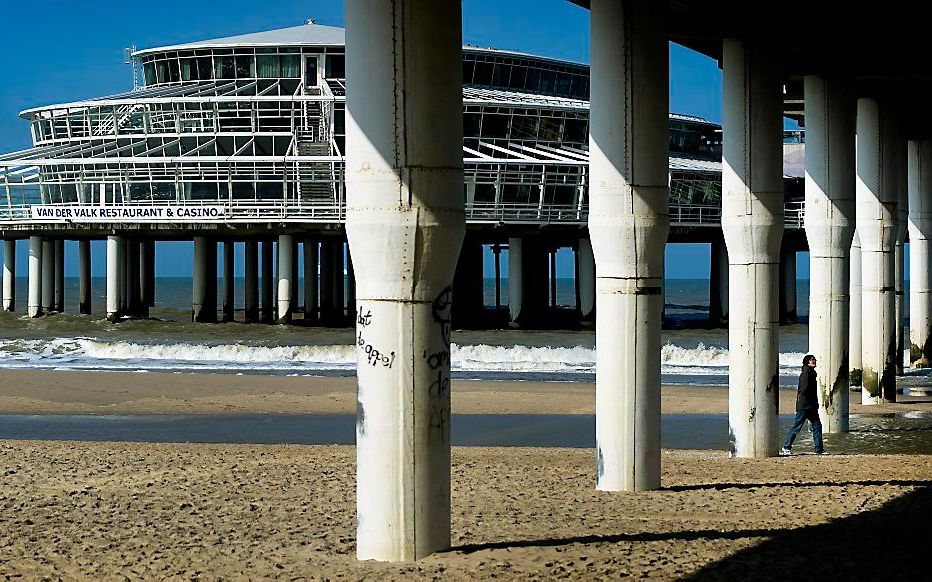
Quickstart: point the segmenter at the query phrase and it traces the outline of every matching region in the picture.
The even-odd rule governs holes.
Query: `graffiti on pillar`
[[[435,299],[432,304],[432,313],[434,324],[438,326],[441,340],[440,350],[432,351],[423,351],[423,357],[431,371],[432,381],[428,388],[428,393],[430,397],[443,403],[431,416],[430,426],[445,434],[448,430],[450,414],[449,403],[450,375],[451,322],[452,300],[452,288],[447,286]]]
[[[357,317],[358,331],[356,343],[358,347],[362,349],[366,356],[368,364],[374,367],[379,366],[388,368],[392,368],[395,360],[395,352],[391,351],[381,350],[368,341],[365,337],[364,331],[371,325],[373,318],[370,310],[365,310],[360,306]]]

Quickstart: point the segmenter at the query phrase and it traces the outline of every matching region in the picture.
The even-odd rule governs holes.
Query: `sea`
[[[191,323],[191,278],[159,278],[156,282],[156,304],[149,319],[110,323],[104,318],[106,279],[92,279],[93,315],[77,315],[78,278],[66,278],[66,313],[35,319],[26,318],[23,308],[26,279],[17,280],[18,313],[0,313],[0,368],[285,375],[292,376],[354,376],[353,330],[295,325],[289,326],[236,323],[211,324]],[[595,331],[586,328],[573,330],[454,330],[451,358],[454,379],[574,381],[595,379]],[[668,279],[665,283],[665,328],[662,333],[662,382],[669,384],[702,385],[727,385],[728,363],[728,329],[707,326],[709,281],[704,279]],[[793,385],[808,344],[808,280],[799,280],[797,289],[798,323],[781,326],[779,340],[781,383]],[[574,280],[557,279],[557,305],[572,310],[575,302]],[[236,319],[243,320],[243,281],[237,281]],[[491,307],[495,302],[494,278],[485,280],[485,303]],[[501,297],[508,297],[507,279],[502,282]]]

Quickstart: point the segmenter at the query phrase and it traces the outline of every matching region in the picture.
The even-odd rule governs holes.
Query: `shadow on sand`
[[[828,523],[792,529],[697,530],[665,533],[661,532],[608,535],[595,535],[454,546],[451,550],[466,553],[493,549],[551,547],[575,544],[592,544],[630,542],[714,540],[752,538],[767,538],[756,545],[702,568],[686,579],[693,580],[743,580],[832,579],[865,580],[926,579],[932,567],[923,547],[932,536],[932,480],[891,480],[887,481],[868,481],[755,484],[711,484],[668,488],[675,491],[702,489],[753,488],[782,486],[809,487],[859,485],[891,485],[917,488],[873,510],[834,520]]]

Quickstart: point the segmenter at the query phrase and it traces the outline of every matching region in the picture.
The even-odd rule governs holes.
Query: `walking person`
[[[796,406],[796,414],[794,422],[780,452],[781,455],[790,455],[793,442],[807,420],[809,420],[813,436],[815,454],[824,454],[822,435],[822,427],[818,412],[816,358],[810,354],[804,357],[802,368],[799,379]]]

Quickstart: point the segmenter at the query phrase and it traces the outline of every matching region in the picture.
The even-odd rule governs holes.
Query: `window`
[[[464,113],[464,137],[478,137],[480,128],[481,115],[477,113]]]
[[[509,116],[501,114],[491,114],[487,113],[483,115],[481,133],[482,137],[489,138],[500,138],[504,139],[508,137]]]
[[[554,71],[548,70],[543,70],[540,77],[539,91],[545,93],[553,93],[556,74]]]
[[[281,67],[279,55],[257,55],[258,78],[281,78]]]
[[[561,120],[553,117],[541,117],[540,122],[539,139],[542,141],[555,142],[560,140]]]
[[[236,79],[247,79],[256,77],[256,67],[254,57],[250,55],[240,55],[235,57],[236,69]]]
[[[565,125],[563,140],[565,142],[579,144],[583,144],[587,142],[588,134],[587,120],[583,119],[567,119]]]
[[[475,63],[474,84],[483,85],[490,85],[492,80],[493,68],[492,63],[482,62]]]
[[[198,57],[196,61],[198,72],[198,79],[203,80],[210,80],[212,77],[212,61],[211,57]]]
[[[153,62],[146,62],[143,66],[143,73],[146,86],[155,84],[157,81],[156,79],[155,66]]]
[[[528,69],[524,66],[513,66],[509,83],[509,87],[521,90],[525,89],[526,78]]]
[[[301,72],[300,55],[281,55],[281,76],[284,78],[300,78]]]
[[[186,58],[180,60],[181,72],[181,80],[184,81],[199,80],[196,61],[193,59]]]
[[[325,74],[327,78],[335,78],[340,79],[345,78],[345,55],[340,54],[338,55],[326,55],[326,70]]]
[[[511,70],[511,66],[507,64],[498,63],[494,65],[493,74],[492,85],[500,87],[508,87],[508,84]]]
[[[514,115],[512,121],[512,128],[511,139],[520,140],[533,140],[537,139],[538,123],[538,117],[535,115]]]
[[[157,83],[165,83],[169,82],[168,65],[167,61],[156,61],[155,65],[157,76]]]
[[[525,86],[526,90],[534,92],[538,91],[538,87],[540,82],[540,76],[541,72],[540,69],[533,68],[529,68],[527,74],[527,78]]]
[[[214,79],[235,79],[235,62],[233,56],[219,56],[214,58]]]
[[[465,60],[463,62],[463,83],[469,85],[467,84],[472,84],[475,63],[473,61]]]

